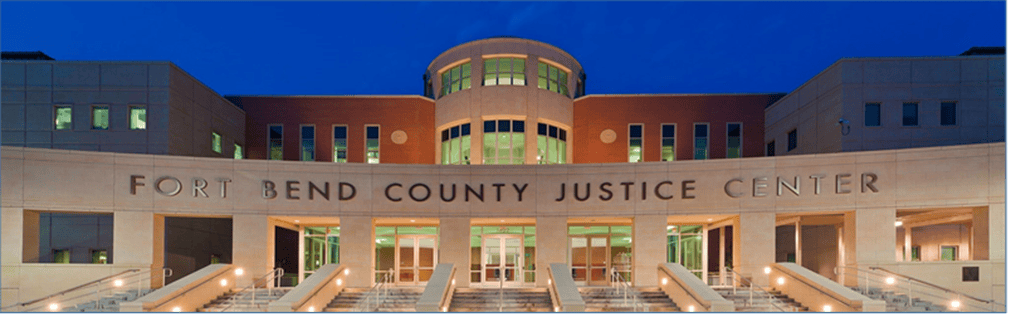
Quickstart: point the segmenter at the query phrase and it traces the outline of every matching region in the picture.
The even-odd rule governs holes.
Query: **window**
[[[522,86],[526,84],[525,77],[525,59],[521,58],[497,58],[493,59],[484,59],[484,86],[507,85],[517,85]]]
[[[525,160],[525,122],[520,120],[486,120],[484,123],[484,135],[483,146],[484,164],[524,164]]]
[[[767,143],[766,148],[766,156],[770,157],[775,156],[775,141],[770,141],[772,142]]]
[[[45,212],[24,211],[23,226],[31,229],[24,232],[30,236],[23,242],[24,256],[21,260],[25,263],[53,263],[108,264],[113,263],[113,235],[114,227],[113,214]]]
[[[301,151],[300,157],[302,161],[315,161],[315,127],[311,125],[304,125],[300,127],[301,131]]]
[[[211,143],[212,150],[216,153],[222,153],[222,144],[221,135],[215,132],[211,132],[211,139],[212,145]]]
[[[244,158],[244,154],[243,149],[241,145],[236,143],[235,145],[234,143],[234,151],[233,155],[234,159],[242,159]]]
[[[708,137],[709,127],[708,123],[695,123],[694,128],[694,160],[701,160],[708,159]]]
[[[864,125],[867,127],[879,127],[881,124],[880,118],[881,119],[880,115],[881,103],[865,103],[865,116]]]
[[[268,152],[270,160],[283,160],[283,125],[279,124],[268,125],[269,142],[268,140]]]
[[[568,96],[568,86],[567,88],[568,73],[554,66],[539,61],[538,66],[538,88],[545,89],[563,94],[563,95]]]
[[[566,141],[567,143],[567,131],[561,128],[548,124],[542,123],[538,123],[537,139],[538,151],[537,160],[538,164],[565,164],[567,160],[566,154],[567,150]]]
[[[676,124],[662,124],[661,128],[662,136],[661,161],[676,161]]]
[[[908,102],[903,104],[902,113],[902,126],[918,126],[918,103],[912,102]]]
[[[377,125],[373,125],[369,126],[366,126],[366,163],[371,164],[376,164],[380,163],[380,143],[379,145],[380,127]]]
[[[794,150],[797,146],[797,130],[795,129],[788,133],[788,147],[787,152]]]
[[[134,130],[146,130],[146,107],[142,105],[136,105],[134,106],[130,106],[129,111],[129,129]]]
[[[940,261],[958,261],[958,246],[940,246]]]
[[[643,143],[643,124],[630,124],[629,127],[628,158],[628,162],[643,162],[643,151],[642,147]]]
[[[72,127],[72,107],[69,105],[61,105],[55,107],[55,130],[70,130]]]
[[[109,106],[92,106],[92,129],[97,130],[108,130],[109,126]]]
[[[585,95],[585,85],[586,77],[585,73],[581,72],[580,71],[579,77],[575,80],[577,80],[576,85],[576,89],[575,93],[574,98],[578,98]]]
[[[347,163],[347,126],[333,126],[333,162],[342,163]]]
[[[727,123],[727,145],[726,158],[740,158],[742,154],[742,123]]]
[[[956,125],[956,102],[942,102],[941,104],[940,121],[941,126],[949,126]]]
[[[70,263],[70,250],[66,249],[54,249],[53,252],[52,263]]]
[[[465,89],[471,88],[471,64],[468,62],[452,68],[446,71],[442,75],[442,96]]]
[[[424,96],[435,99],[434,98],[434,93],[432,79],[429,73],[426,72],[423,76],[424,88]]]
[[[920,250],[920,246],[916,245],[915,245],[911,247],[911,260],[914,261],[921,261]]]
[[[91,263],[94,264],[107,264],[108,260],[108,254],[106,250],[91,250],[91,257],[92,255]]]
[[[470,165],[471,133],[471,126],[469,122],[464,124],[446,129],[441,132],[442,148],[442,165]]]

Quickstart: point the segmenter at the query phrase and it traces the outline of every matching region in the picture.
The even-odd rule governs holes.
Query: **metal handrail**
[[[848,266],[839,266],[833,269],[837,275],[850,275],[845,270],[853,270],[857,272],[856,276],[858,283],[857,287],[859,288],[860,273],[864,272],[864,293],[868,295],[871,281],[870,275],[874,275],[887,278],[901,278],[905,280],[908,293],[908,306],[913,304],[914,287],[914,282],[920,287],[955,295],[961,306],[961,299],[966,298],[984,305],[971,305],[980,308],[988,309],[991,311],[997,311],[996,306],[1001,306],[1006,307],[1006,305],[993,300],[988,300],[982,299],[960,292],[943,287],[912,277],[897,273],[878,267],[870,267],[866,269]],[[898,283],[893,283],[896,285],[890,285],[875,278],[874,282],[883,287],[893,288],[898,289]],[[919,290],[918,293],[944,300],[951,299]],[[882,271],[883,273],[875,271]]]
[[[649,308],[639,301],[639,296],[634,292],[630,283],[623,278],[617,270],[611,270],[611,284],[615,291],[620,291],[623,295],[623,304],[628,306],[629,293],[631,292],[633,312],[637,312],[640,309],[647,312]]]
[[[137,288],[136,291],[139,297],[143,288],[143,281],[150,281],[153,277],[150,275],[151,269],[129,269],[122,272],[111,275],[76,286],[65,290],[48,295],[29,301],[14,304],[0,308],[0,310],[7,311],[12,308],[19,307],[20,311],[27,312],[36,310],[42,307],[25,308],[38,303],[92,287],[96,289],[79,295],[62,299],[63,304],[72,303],[73,300],[89,296],[94,295],[96,308],[100,308],[101,304],[101,296],[108,291],[121,289],[128,284],[121,279],[132,279],[136,277]],[[173,274],[171,268],[162,268],[162,286],[164,286],[164,278]],[[118,285],[109,286],[105,283],[119,281]]]
[[[255,280],[251,285],[247,286],[232,295],[232,299],[229,305],[221,309],[220,312],[225,312],[232,308],[239,300],[239,296],[244,292],[251,289],[251,293],[250,306],[255,306],[260,307],[255,303],[256,297],[256,291],[257,285],[262,284],[269,290],[268,296],[273,295],[273,289],[276,285],[279,289],[280,285],[280,280],[284,273],[283,268],[275,268],[266,274]]]
[[[724,267],[725,270],[730,273],[731,280],[735,278],[742,283],[746,283],[749,287],[749,296],[748,307],[754,307],[754,297],[755,289],[754,287],[755,283],[738,272],[729,267]],[[787,310],[777,304],[778,300],[774,300],[772,294],[768,292],[760,286],[758,289],[759,292],[765,295],[769,303],[780,312],[786,312]],[[734,294],[736,294],[737,288],[737,283],[731,283]],[[795,308],[790,311],[796,311]]]
[[[378,308],[382,303],[384,303],[389,292],[389,284],[392,283],[394,271],[391,267],[383,276],[380,280],[367,291],[366,296],[353,306],[351,310],[353,312],[364,312],[371,311]],[[370,301],[374,298],[375,302],[375,308],[371,308]]]

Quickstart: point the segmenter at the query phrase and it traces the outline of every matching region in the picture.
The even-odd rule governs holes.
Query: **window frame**
[[[53,131],[73,131],[73,104],[58,104],[53,106]],[[60,129],[57,121],[59,114],[59,109],[69,109],[70,115],[70,120],[66,128]]]
[[[945,127],[952,127],[958,125],[958,113],[957,115],[958,107],[958,102],[953,100],[940,101],[939,118],[939,122],[940,126]],[[945,104],[951,104],[952,110],[952,118],[953,122],[949,124],[945,124],[944,118],[944,112]]]
[[[106,131],[110,129],[111,123],[110,117],[111,115],[111,106],[107,104],[92,104],[90,108],[91,109],[90,113],[91,117],[91,130]],[[103,109],[107,110],[106,111],[105,122],[106,128],[96,127],[96,110]]]
[[[128,130],[146,130],[146,126],[148,121],[147,118],[147,105],[133,104],[128,106],[128,114],[127,112],[128,120]],[[144,112],[144,128],[138,128],[134,127],[134,123],[132,119],[133,117],[133,111],[136,109],[142,109]]]
[[[244,159],[246,158],[244,150],[244,146],[242,144],[236,143],[233,142],[233,159]],[[235,157],[238,156],[240,157]]]
[[[562,94],[563,96],[570,97],[568,84],[569,82],[569,77],[573,72],[569,69],[556,62],[547,60],[542,58],[538,58],[537,75],[537,84],[538,88]],[[546,65],[544,77],[541,76],[540,71],[540,64]],[[555,68],[558,72],[557,76],[554,78],[551,77],[551,68]],[[541,88],[539,81],[543,77],[545,80],[545,86]],[[557,90],[550,89],[552,81],[556,84]],[[562,83],[562,79],[564,76],[564,86]],[[566,75],[561,76],[561,72]]]
[[[364,162],[367,164],[377,164],[381,163],[381,141],[382,137],[381,132],[381,126],[378,124],[366,124],[363,131],[364,133],[363,143],[365,151],[364,152]],[[368,129],[371,127],[376,127],[377,131],[376,144],[377,162],[373,163],[369,163],[369,150],[368,143],[369,139],[368,134]]]
[[[527,132],[526,118],[510,117],[493,117],[482,118],[480,127],[481,135],[481,149],[482,157],[481,164],[486,165],[523,165],[527,164],[526,157],[527,153],[526,149],[527,145]],[[509,151],[508,162],[504,164],[498,161],[504,158],[499,156],[499,151],[502,150],[499,146],[500,134],[507,134],[509,142]],[[485,140],[489,133],[494,134],[495,143],[493,144],[494,152],[493,161],[489,161],[489,157],[484,154],[486,145]],[[522,134],[523,145],[517,148],[515,141],[514,134]],[[494,132],[486,132],[486,126],[490,121],[494,127]],[[507,121],[508,131],[501,130],[502,121]],[[516,125],[518,121],[522,126],[523,132],[517,132]],[[514,156],[517,149],[522,149],[523,153],[521,156]],[[474,127],[472,124],[471,129],[471,134],[474,135]],[[516,160],[521,160],[520,164],[515,163]]]
[[[299,124],[299,157],[300,161],[315,161],[316,157],[317,141],[315,124]],[[312,129],[312,160],[306,160],[305,153],[305,143],[306,139],[304,138],[303,131],[307,126]]]
[[[468,58],[448,65],[442,69],[437,73],[439,78],[440,86],[440,93],[439,98],[444,97],[456,92],[462,91],[466,89],[471,89],[473,86],[473,75],[474,71],[472,61]],[[452,69],[460,68],[460,79],[455,82],[459,84],[459,89],[455,91],[452,90],[452,86],[454,82],[452,78]],[[463,76],[463,65],[469,65],[470,73],[467,77]],[[470,86],[466,87],[463,87],[464,79],[470,79]],[[445,82],[445,74],[450,74],[449,85]]]
[[[266,146],[266,160],[275,160],[271,158],[271,143],[272,139],[270,133],[271,135],[271,127],[278,126],[282,129],[280,129],[281,134],[280,139],[280,158],[276,159],[277,160],[284,160],[284,135],[285,133],[284,128],[284,124],[280,123],[274,123],[270,124],[267,124],[267,138],[265,138],[267,143]]]
[[[902,113],[901,119],[902,127],[916,127],[920,126],[919,121],[919,108],[920,102],[911,101],[911,102],[902,102],[901,115]],[[915,108],[915,112],[913,117],[914,123],[912,124],[907,124],[906,120],[906,116],[905,114],[907,105],[911,105]]]
[[[463,151],[464,137],[470,137],[470,147],[468,147],[469,152],[473,150],[474,130],[473,124],[469,121],[466,121],[446,126],[438,131],[437,135],[438,139],[438,146],[440,150],[439,165],[471,165],[471,154]],[[454,140],[458,140],[460,148],[460,156],[458,162],[454,163],[451,156]],[[442,151],[443,142],[449,142],[449,153]],[[451,132],[453,128],[459,128],[459,135],[455,138],[453,137]],[[466,135],[462,134],[464,133],[463,128],[465,125],[469,127]],[[446,140],[442,140],[443,133],[448,135]]]
[[[880,102],[864,102],[864,127],[881,127],[882,117],[882,111],[881,113],[882,103]],[[877,114],[876,112],[877,120],[877,125],[869,125],[867,121],[868,109],[870,105],[877,105]]]
[[[706,140],[705,157],[701,160],[706,160],[711,159],[711,154],[710,150],[711,144],[711,128],[709,122],[695,122],[692,129],[693,135],[693,160],[698,160],[695,154],[697,150],[697,142],[698,138],[697,133],[697,127],[700,125],[706,125]]]
[[[743,122],[726,122],[726,147],[725,158],[731,158],[729,155],[731,147],[730,146],[730,127],[733,123],[739,125],[739,139],[738,156],[733,158],[741,158],[745,156],[743,156],[744,136],[744,131]]]
[[[677,152],[677,123],[661,123],[660,131],[661,145],[660,154],[661,152],[661,161],[664,161],[663,154],[664,140],[669,138],[664,136],[663,132],[665,126],[673,126],[674,132],[675,132],[673,137],[670,137],[670,139],[673,139],[672,152],[673,156],[671,161],[678,161]]]
[[[795,128],[788,132],[787,137],[787,152],[790,152],[800,146],[797,144],[799,143],[797,129]]]
[[[211,148],[212,152],[219,154],[223,154],[223,136],[219,133],[212,129],[211,134],[212,137],[211,142]],[[217,149],[214,148],[216,147]]]
[[[331,162],[336,163],[347,163],[349,156],[348,141],[349,137],[349,128],[347,124],[332,124],[330,129],[331,143]],[[344,141],[344,152],[345,156],[344,158],[344,162],[340,162],[336,161],[338,158],[336,151],[337,150],[336,143],[337,137],[336,139],[335,133],[337,127],[343,127],[345,136]]]
[[[626,131],[627,135],[626,142],[627,140],[627,145],[625,153],[627,163],[636,163],[645,162],[644,155],[645,157],[645,133],[646,135],[645,125],[642,123],[628,123]],[[639,160],[635,162],[631,162],[631,156],[630,158],[631,148],[631,144],[633,140],[631,128],[634,126],[638,126],[640,129],[640,135],[638,138],[640,143],[639,148],[640,153]]]
[[[552,122],[542,121],[538,120],[536,124],[534,133],[536,141],[536,149],[535,156],[536,164],[540,165],[563,164],[568,164],[569,160],[569,156],[567,152],[567,148],[570,143],[568,140],[570,134],[570,130]],[[545,140],[545,153],[542,157],[539,152],[540,148],[540,138],[542,135]],[[551,157],[552,150],[554,150],[555,155],[558,159],[558,162],[552,162],[547,158]],[[558,132],[556,137],[551,137],[550,132],[551,128],[555,128]],[[552,149],[548,145],[551,143],[549,139],[554,139],[556,147]],[[540,134],[540,125],[545,125],[545,134]]]
[[[527,57],[500,56],[482,57],[482,70],[481,85],[485,87],[492,86],[526,86],[529,81],[527,77],[526,70],[527,70],[526,63]],[[489,60],[496,60],[497,65],[501,65],[501,60],[506,59],[510,60],[510,71],[508,72],[509,76],[509,83],[507,84],[499,83],[499,79],[501,78],[501,74],[506,74],[506,72],[499,71],[499,67],[497,66],[495,72],[489,73],[486,66]],[[515,60],[522,60],[523,71],[519,72],[515,72]],[[491,85],[487,84],[488,79],[486,79],[487,75],[495,74],[495,83]],[[523,85],[516,84],[516,74],[523,74]],[[473,75],[473,65],[471,69]]]

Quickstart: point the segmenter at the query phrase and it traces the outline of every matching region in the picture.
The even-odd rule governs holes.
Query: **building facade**
[[[439,263],[455,264],[455,287],[546,287],[551,263],[567,263],[577,286],[606,285],[614,272],[638,287],[657,286],[657,264],[678,262],[705,284],[725,280],[728,267],[765,286],[771,282],[762,270],[773,262],[791,262],[849,286],[839,267],[881,267],[981,298],[1004,298],[1005,236],[1004,55],[909,58],[842,59],[790,94],[585,95],[586,74],[574,56],[546,43],[516,38],[493,38],[461,44],[437,56],[425,71],[422,96],[221,96],[167,62],[88,62],[6,59],[3,64],[2,226],[3,306],[26,301],[127,269],[174,269],[170,282],[211,263],[229,263],[259,277],[277,267],[284,268],[290,284],[299,284],[329,262],[348,268],[348,287],[369,287],[390,271],[397,286],[424,286]],[[975,280],[964,280],[965,267],[975,268]]]

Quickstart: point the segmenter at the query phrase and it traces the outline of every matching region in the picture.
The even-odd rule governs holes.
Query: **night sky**
[[[1005,2],[651,2],[640,3],[578,2],[312,2],[290,3],[254,2],[137,2],[3,2],[0,6],[0,49],[7,51],[42,51],[58,60],[170,60],[222,95],[422,95],[422,75],[433,57],[460,43],[495,36],[514,36],[546,42],[567,51],[579,61],[587,74],[587,94],[676,93],[750,93],[791,91],[842,57],[957,55],[973,46],[1005,46],[1006,30]]]

